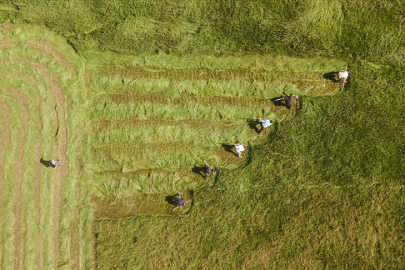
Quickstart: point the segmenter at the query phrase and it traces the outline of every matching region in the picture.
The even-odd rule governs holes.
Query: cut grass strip
[[[187,213],[192,205],[192,191],[185,189],[183,190],[177,190],[170,193],[165,193],[149,195],[145,194],[134,197],[123,197],[119,199],[113,198],[100,200],[96,201],[97,207],[94,214],[96,219],[113,219],[137,216],[138,215],[152,214],[157,215],[164,215],[173,216]],[[186,206],[173,211],[172,211],[176,205],[169,203],[176,193],[180,193],[183,199],[190,201]]]
[[[220,146],[223,144],[230,144],[241,141],[245,143],[252,142],[263,142],[267,137],[263,130],[263,134],[257,134],[257,131],[261,129],[260,124],[255,120],[251,120],[250,123],[243,121],[229,124],[223,123],[212,124],[205,121],[200,125],[190,124],[181,121],[176,123],[164,123],[153,121],[141,121],[138,125],[128,126],[119,129],[105,130],[94,133],[92,140],[96,143],[100,144],[132,142],[149,144],[153,143],[162,144],[166,143],[183,142],[195,146]]]
[[[170,78],[165,79],[160,76],[148,79],[139,78],[133,79],[111,74],[111,77],[100,77],[96,74],[92,75],[101,79],[92,81],[91,88],[98,92],[102,92],[111,93],[111,88],[117,93],[128,91],[130,94],[137,95],[151,93],[160,93],[171,95],[175,97],[185,94],[190,94],[207,97],[214,96],[252,97],[261,98],[271,98],[285,93],[290,94],[301,94],[319,96],[319,95],[339,93],[340,89],[338,84],[324,78],[324,74],[335,70],[325,70],[324,73],[309,74],[292,72],[286,73],[269,75],[268,79],[259,81],[252,79],[248,80],[242,77],[237,77],[221,81],[210,79],[203,80],[196,78],[185,78],[181,80],[174,80]]]
[[[221,166],[225,166],[228,164],[234,164],[238,166],[244,164],[245,159],[238,159],[233,149],[233,145],[229,145],[222,147],[195,147],[185,143],[148,144],[142,144],[133,143],[129,144],[109,144],[95,149],[94,156],[100,162],[91,164],[92,171],[115,171],[130,172],[135,170],[156,169],[164,169],[170,171],[174,171],[180,168],[187,168],[192,169],[196,163],[200,164],[204,160],[210,160],[219,161]],[[249,150],[245,150],[244,157],[247,158]]]
[[[137,104],[133,103],[125,104],[106,103],[95,106],[93,108],[90,116],[92,121],[104,119],[112,120],[123,119],[136,116],[137,119],[141,120],[145,120],[150,118],[166,120],[173,120],[178,121],[186,119],[200,119],[210,121],[232,121],[236,119],[251,119],[256,117],[269,116],[275,114],[278,120],[282,120],[294,114],[282,106],[283,115],[277,115],[272,109],[269,100],[268,104],[260,103],[255,106],[243,105],[242,102],[239,106],[219,105],[209,105],[205,106],[197,103],[195,104],[186,104],[180,105],[155,103],[147,101]]]

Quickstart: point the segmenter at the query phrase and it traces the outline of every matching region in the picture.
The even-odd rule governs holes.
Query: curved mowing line
[[[5,63],[16,62],[20,64],[19,60],[31,65],[38,71],[44,74],[44,78],[48,78],[55,99],[60,112],[60,114],[56,113],[56,129],[60,135],[60,143],[56,142],[54,147],[55,147],[57,155],[61,160],[66,161],[67,135],[67,128],[65,124],[65,103],[63,94],[63,90],[59,87],[56,76],[50,74],[50,70],[44,64],[28,62],[23,59],[13,59],[13,61],[0,61],[4,64]],[[57,177],[54,194],[54,214],[53,212],[54,220],[54,244],[55,264],[58,265],[59,261],[59,236],[61,203],[62,199],[61,196],[63,184],[63,180],[68,173],[67,166],[61,166],[57,173],[56,172]],[[21,225],[22,215],[20,211],[22,211],[22,203],[17,201],[15,208],[18,214],[16,217],[16,234],[15,245],[16,259],[15,264],[16,269],[21,269],[23,261],[20,247],[23,243],[20,229]],[[21,163],[17,163],[16,170],[19,176],[17,177],[16,190],[17,191],[16,198],[21,196],[21,180],[22,172]],[[22,157],[22,148],[20,144],[18,156]],[[23,115],[27,116],[26,112],[26,108],[24,108],[25,114]]]
[[[0,135],[0,168],[4,168],[4,161],[5,153],[7,146],[9,143],[9,138],[8,134],[9,128],[9,124],[10,110],[8,106],[2,101],[0,99],[0,107],[1,119],[2,119],[1,123],[2,127]],[[0,196],[4,195],[3,194],[4,176],[3,171],[0,176]],[[1,258],[3,254],[3,250],[2,249],[3,245],[0,245],[0,258]],[[2,216],[2,212],[1,211],[2,209],[0,208],[0,216]]]
[[[40,224],[41,219],[40,196],[40,182],[41,176],[40,169],[41,165],[39,161],[41,157],[41,145],[42,140],[39,136],[35,145],[36,152],[35,150],[35,167],[36,167],[33,181],[35,188],[34,194],[35,200],[34,202],[37,215],[37,224]],[[42,96],[40,91],[38,87],[38,83],[35,79],[30,76],[26,74],[20,74],[15,71],[7,74],[7,76],[13,78],[13,76],[17,78],[21,78],[22,77],[30,83],[36,91],[36,95]],[[42,238],[39,236],[36,245],[35,257],[37,262],[38,269],[42,267],[41,261],[42,247]],[[42,131],[42,122],[39,120],[37,124],[37,129]],[[27,101],[24,106],[25,115],[28,115],[26,111],[27,111]],[[42,112],[42,103],[40,103],[40,107],[39,112]],[[45,116],[41,115],[43,116],[39,119],[44,119]],[[15,200],[19,202],[23,200]],[[19,261],[23,261],[22,257]],[[36,232],[39,234],[40,236],[40,232]],[[52,122],[57,122],[56,120]]]
[[[58,79],[64,81],[76,74],[74,65],[68,61],[65,56],[50,44],[34,38],[26,43],[26,48],[31,48],[27,53],[33,53],[34,56],[28,55],[23,58],[19,58],[13,57],[12,60],[20,65],[23,69],[27,66],[31,66],[35,69],[34,73],[42,73],[44,78],[48,80],[57,104],[53,115],[55,118],[55,129],[59,140],[55,142],[55,148],[57,155],[61,160],[63,165],[56,173],[57,180],[54,193],[55,199],[53,203],[54,207],[53,220],[54,218],[54,251],[55,255],[54,257],[56,266],[59,265],[60,253],[59,248],[62,244],[59,240],[60,236],[60,226],[61,206],[63,183],[64,178],[68,175],[66,152],[67,148],[67,130],[65,118],[65,102],[62,88],[58,85]],[[47,67],[48,59],[41,57],[37,58],[38,56],[32,48],[37,50],[40,54],[45,55],[49,58],[57,60],[57,66],[63,67],[68,76],[57,77],[51,74],[51,69]],[[78,238],[77,225],[72,234],[72,238],[71,242],[75,249],[70,254],[70,259],[78,268],[80,264],[80,243]],[[3,42],[0,46],[0,48],[18,46],[13,42]],[[73,222],[77,221],[79,217],[78,211],[75,211]],[[40,172],[35,177],[39,180],[35,185],[39,191],[39,185]],[[7,29],[3,26],[3,32],[10,33],[11,23]],[[37,149],[41,148],[41,141],[37,141],[36,145]],[[43,59],[45,64],[40,63],[38,59]],[[80,188],[76,195],[80,198]],[[57,68],[58,75],[63,71]],[[37,251],[37,254],[41,254],[40,248]],[[41,124],[39,121],[38,128],[41,129]],[[30,82],[34,85],[34,80],[31,79]],[[38,259],[39,268],[42,266]],[[39,192],[35,196],[39,199]],[[66,160],[66,166],[62,162]],[[23,55],[28,54],[23,51]],[[5,60],[0,60],[2,64]],[[37,245],[41,246],[40,241]],[[37,200],[36,204],[40,204]],[[38,215],[40,218],[40,210]],[[37,155],[40,155],[39,150]],[[42,118],[49,116],[42,116]],[[17,34],[16,38],[19,38]]]
[[[35,189],[34,194],[35,201],[34,202],[34,208],[37,214],[36,222],[39,225],[41,221],[41,210],[40,203],[41,199],[40,192],[41,186],[40,182],[41,178],[41,164],[39,161],[42,156],[41,155],[42,138],[39,136],[36,141],[34,149],[35,154],[35,173],[33,181]],[[11,78],[20,78],[22,77],[31,84],[36,91],[36,95],[41,96],[41,92],[38,87],[38,83],[35,79],[30,76],[26,74],[20,74],[15,71],[11,71],[6,75]],[[35,259],[39,270],[42,266],[41,258],[42,250],[42,238],[39,236],[36,242]],[[39,111],[41,115],[40,119],[46,118],[42,113],[43,102],[39,102]],[[41,119],[37,123],[37,130],[42,130],[42,124]],[[40,226],[38,226],[37,234],[40,235]]]
[[[51,46],[47,43],[38,40],[36,41],[28,41],[26,45],[26,47],[34,48],[37,49],[40,53],[49,55],[52,59],[53,58],[57,59],[61,66],[69,70],[69,74],[75,74],[75,71],[71,63],[69,63],[63,55],[53,47]]]

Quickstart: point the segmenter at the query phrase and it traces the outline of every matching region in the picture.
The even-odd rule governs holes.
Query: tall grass
[[[399,44],[403,44],[403,35],[391,35],[401,30],[404,5],[399,1],[328,1],[316,0],[294,1],[225,1],[217,2],[212,0],[196,1],[179,1],[171,2],[163,1],[123,3],[119,1],[102,3],[88,0],[62,1],[54,1],[51,5],[45,0],[19,2],[17,10],[13,4],[4,4],[2,11],[10,10],[4,18],[16,22],[22,21],[46,26],[62,35],[80,52],[90,49],[110,50],[135,54],[150,53],[193,55],[205,54],[228,55],[236,53],[277,54],[299,55],[308,57],[318,55],[328,56],[333,55],[344,57],[350,56],[387,61],[396,65],[403,63],[403,50]]]

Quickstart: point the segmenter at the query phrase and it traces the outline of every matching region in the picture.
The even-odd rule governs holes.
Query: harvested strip
[[[69,71],[68,75],[69,74],[75,74],[75,71],[71,63],[69,63],[65,57],[58,51],[52,46],[50,44],[37,40],[35,41],[28,41],[26,45],[26,47],[33,48],[37,49],[41,54],[46,54],[50,56],[52,58],[57,59],[61,66]]]
[[[288,81],[293,84],[299,85],[309,81],[322,81],[324,73],[331,71],[329,69],[324,72],[308,70],[302,71],[301,72],[293,70],[279,70],[275,69],[270,71],[263,69],[251,69],[247,68],[235,69],[210,69],[206,68],[176,69],[154,69],[154,67],[142,68],[144,67],[130,66],[123,67],[117,66],[103,66],[98,68],[100,76],[119,76],[124,78],[137,79],[149,79],[149,80],[166,78],[172,81],[192,80],[217,81],[230,81],[234,80],[243,81],[272,82],[281,81],[280,79],[285,78],[289,78]]]
[[[143,144],[134,142],[127,144],[108,144],[100,147],[94,148],[94,156],[101,161],[93,165],[93,171],[121,171],[126,173],[139,170],[157,169],[158,168],[173,171],[182,168],[187,168],[191,170],[197,162],[203,159],[220,160],[221,166],[233,164],[236,167],[243,165],[248,155],[249,150],[246,150],[245,159],[239,159],[237,158],[232,144],[225,144],[221,146],[208,147],[204,146],[195,147],[189,144],[179,142],[159,144]]]
[[[94,213],[95,219],[111,219],[124,218],[147,214],[150,215],[167,215],[171,216],[175,215],[184,214],[190,209],[192,202],[191,202],[184,208],[171,211],[175,206],[169,203],[170,199],[175,195],[172,193],[161,193],[163,194],[141,195],[140,196],[117,199],[113,197],[108,199],[96,200],[95,203],[97,207]],[[185,200],[192,200],[192,191],[188,190],[179,190]]]
[[[295,114],[295,110],[288,110],[283,106],[273,107],[270,101],[264,101],[252,105],[240,103],[239,106],[219,105],[217,104],[204,106],[198,103],[194,103],[179,105],[155,103],[151,102],[120,104],[106,103],[93,107],[91,115],[92,121],[104,119],[126,119],[135,116],[141,120],[152,118],[159,118],[163,121],[168,120],[201,119],[212,121],[217,121],[222,120],[227,121],[231,121],[235,119],[249,119],[257,117],[275,115],[278,120],[282,120],[291,117]],[[292,107],[299,106],[299,102]]]

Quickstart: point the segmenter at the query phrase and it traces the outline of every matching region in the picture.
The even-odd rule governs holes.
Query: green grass
[[[25,268],[106,269],[206,268],[225,269],[316,269],[320,268],[361,269],[365,268],[404,269],[403,181],[405,168],[402,161],[405,154],[403,108],[404,19],[405,5],[399,1],[324,1],[318,0],[284,1],[107,1],[103,2],[90,0],[52,1],[8,1],[0,5],[0,21],[20,24],[2,24],[1,40],[9,43],[0,43],[0,72],[3,76],[0,98],[10,109],[10,118],[1,120],[10,122],[8,143],[1,176],[4,181],[1,192],[1,261],[4,269],[13,268],[15,260],[14,242],[16,159],[19,147],[18,132],[21,125],[21,111],[28,110],[31,116],[24,136],[23,209],[27,232],[24,237],[23,264]],[[35,185],[30,182],[37,170],[30,162],[36,155],[31,146],[41,139],[40,149],[42,156],[54,156],[56,145],[63,143],[61,129],[55,137],[54,117],[67,128],[66,159],[63,163],[69,170],[61,190],[61,213],[58,225],[54,223],[56,174],[48,168],[40,167],[40,212],[35,206]],[[298,94],[300,98],[293,112],[259,100],[279,96],[285,92]],[[271,115],[277,122],[268,133],[257,135],[245,120]],[[343,92],[337,84],[323,78],[325,73],[342,69],[347,64],[352,75]],[[216,178],[205,180],[191,169],[197,163],[201,165],[204,159],[221,166]],[[173,214],[164,197],[179,192],[193,201],[186,209]],[[223,142],[231,143],[237,140],[251,143],[243,161],[219,145]],[[28,96],[29,108],[25,108],[8,92],[11,88],[24,91]],[[51,93],[53,85],[58,85],[65,99],[64,112]],[[40,256],[28,251],[41,245]],[[56,239],[53,231],[59,225]]]

